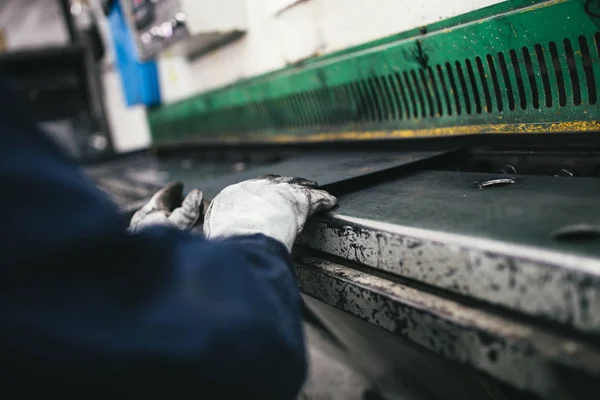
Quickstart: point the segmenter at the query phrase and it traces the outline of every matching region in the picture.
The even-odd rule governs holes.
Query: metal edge
[[[600,260],[524,246],[473,237],[389,224],[333,214],[330,218],[310,220],[298,240],[298,244],[360,264],[462,295],[505,307],[518,312],[560,323],[587,333],[600,334]]]
[[[534,327],[517,322],[468,306],[350,268],[314,257],[300,257],[295,262],[299,286],[303,293],[441,355],[446,358],[477,369],[518,388],[540,394],[546,398],[571,398],[572,390],[584,381],[571,382],[561,373],[565,368],[577,370],[578,379],[584,380],[600,374],[600,354],[596,349],[567,338],[559,337]]]

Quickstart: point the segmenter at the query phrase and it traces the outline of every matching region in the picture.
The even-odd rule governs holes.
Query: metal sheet
[[[258,166],[247,166],[243,171],[223,174],[206,179],[202,171],[206,167],[202,164],[186,169],[171,165],[163,165],[163,169],[167,172],[170,180],[182,180],[188,189],[196,187],[201,189],[207,198],[212,198],[228,185],[267,174],[276,174],[284,176],[298,176],[317,181],[320,185],[325,186],[355,178],[360,177],[430,159],[435,156],[443,155],[443,152],[400,152],[388,153],[384,152],[324,153],[317,153],[295,155],[273,164]]]
[[[479,189],[479,182],[498,177],[493,175],[430,171],[420,173],[395,181],[374,186],[339,198],[339,208],[330,216],[309,222],[298,243],[355,262],[473,298],[503,306],[529,315],[541,317],[588,332],[600,333],[600,243],[594,235],[564,242],[556,241],[552,235],[562,228],[584,223],[592,227],[600,226],[600,186],[593,178],[517,177],[516,184]]]
[[[154,193],[169,182],[180,181],[184,183],[186,191],[199,187],[204,193],[206,199],[211,199],[227,186],[245,180],[272,173],[290,176],[298,176],[317,181],[323,186],[333,189],[338,189],[357,179],[372,178],[381,173],[390,174],[400,174],[404,167],[428,164],[453,153],[449,152],[363,152],[346,153],[316,152],[310,154],[287,154],[279,156],[265,154],[199,154],[160,159],[145,154],[86,168],[87,174],[119,205],[125,215],[129,216],[146,203]]]
[[[517,388],[538,394],[550,399],[593,398],[598,391],[597,378],[600,374],[600,353],[597,349],[566,337],[558,336],[538,327],[488,313],[473,306],[469,306],[351,268],[317,258],[300,256],[296,258],[296,271],[301,290],[306,294],[336,308],[368,322],[412,343],[441,355],[445,358],[484,372]],[[348,335],[341,332],[343,343]]]
[[[550,398],[567,399],[588,389],[594,394],[593,377],[600,375],[600,351],[581,337],[541,324],[481,303],[485,301],[526,315],[540,317],[591,333],[600,333],[600,248],[593,235],[565,242],[556,241],[552,235],[564,227],[585,223],[592,227],[600,225],[600,188],[593,179],[518,176],[514,183],[500,186],[479,185],[483,181],[499,178],[495,175],[432,171],[408,174],[416,163],[428,163],[437,153],[365,153],[348,154],[320,153],[290,156],[279,162],[266,165],[248,164],[247,171],[228,173],[231,163],[181,159],[159,162],[155,160],[132,167],[117,165],[106,175],[95,170],[95,177],[114,178],[115,174],[140,179],[158,173],[159,180],[141,179],[147,184],[182,179],[188,188],[201,187],[209,198],[229,184],[267,173],[304,176],[326,185],[369,177],[383,171],[389,182],[377,184],[371,178],[369,187],[339,196],[340,205],[333,213],[311,220],[299,240],[301,247],[331,254],[352,262],[410,279],[407,284],[400,284],[372,273],[313,257],[297,258],[298,281],[303,292],[338,309],[447,359],[484,372],[512,386]]]

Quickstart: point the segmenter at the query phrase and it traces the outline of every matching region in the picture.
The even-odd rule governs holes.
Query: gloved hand
[[[328,209],[336,205],[336,198],[325,191],[317,189],[318,183],[301,178],[282,177],[274,175],[266,175],[261,177],[229,186],[216,196],[209,206],[204,219],[204,233],[207,238],[222,238],[260,233],[277,240],[284,244],[290,251],[297,235],[303,228],[307,217],[320,210]]]
[[[178,182],[169,185],[155,194],[150,201],[134,214],[130,223],[129,232],[134,233],[145,227],[153,225],[161,225],[172,226],[185,231],[191,230],[199,220],[202,214],[202,206],[203,194],[199,189],[192,190],[182,201],[183,185]]]

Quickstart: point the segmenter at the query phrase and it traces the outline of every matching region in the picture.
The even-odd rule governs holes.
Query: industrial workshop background
[[[0,67],[28,99],[37,119],[47,132],[84,166],[87,174],[129,217],[165,184],[181,180],[187,189],[201,187],[207,203],[228,185],[269,173],[310,178],[338,197],[338,208],[309,220],[293,251],[310,353],[310,377],[301,399],[600,399],[600,145],[600,0],[281,0],[1,0],[0,5]]]

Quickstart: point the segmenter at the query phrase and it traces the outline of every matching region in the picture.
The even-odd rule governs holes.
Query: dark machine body
[[[226,185],[269,172],[302,176],[317,180],[339,197],[339,206],[327,215],[316,216],[309,223],[294,249],[299,287],[305,295],[306,319],[321,328],[376,385],[386,397],[439,398],[451,393],[462,398],[583,398],[597,392],[596,379],[600,362],[596,341],[600,324],[598,271],[600,267],[598,219],[600,188],[592,160],[599,160],[597,151],[586,145],[586,151],[545,146],[524,153],[520,146],[482,148],[475,145],[457,150],[362,151],[347,144],[343,150],[319,146],[302,149],[267,148],[230,151],[176,152],[159,158],[142,154],[87,169],[94,180],[120,204],[125,212],[132,212],[164,183],[180,179],[188,188],[201,187],[209,199]],[[582,168],[572,177],[573,163]]]
[[[330,213],[312,218],[294,248],[298,283],[304,295],[307,320],[321,328],[386,398],[560,399],[597,398],[600,390],[600,117],[598,104],[600,69],[600,22],[595,1],[522,1],[502,3],[409,32],[318,58],[148,112],[155,146],[152,154],[137,154],[88,167],[89,175],[129,214],[167,182],[182,181],[188,189],[201,188],[209,200],[229,184],[268,173],[298,176],[315,180],[338,197],[340,205]]]

